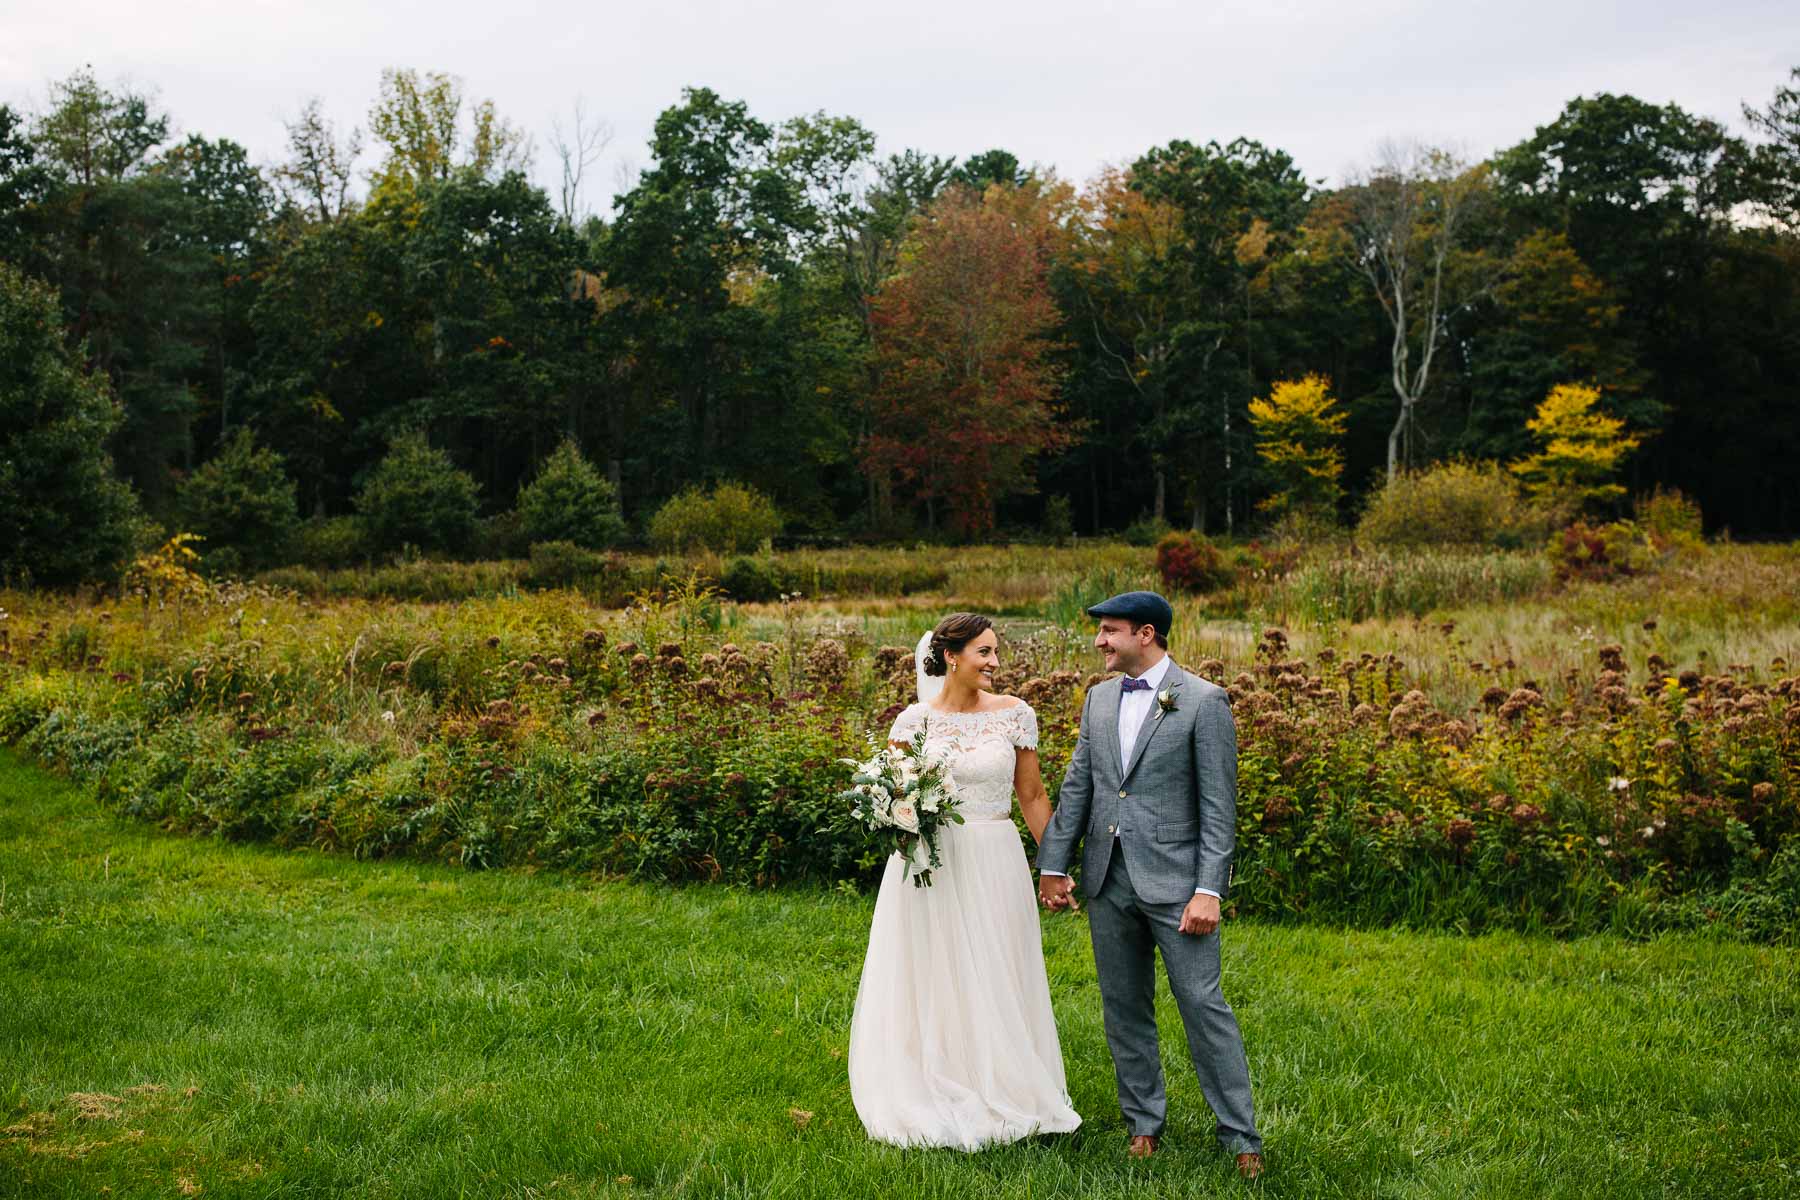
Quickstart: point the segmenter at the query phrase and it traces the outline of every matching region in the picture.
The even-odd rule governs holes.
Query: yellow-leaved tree
[[[1277,513],[1302,512],[1330,515],[1338,499],[1344,462],[1340,441],[1345,429],[1345,418],[1323,377],[1310,374],[1301,379],[1275,382],[1268,397],[1251,400],[1249,416],[1256,433],[1258,454],[1278,488],[1262,505],[1264,509]]]
[[[1614,500],[1626,494],[1624,487],[1612,481],[1625,457],[1642,442],[1640,437],[1625,432],[1625,422],[1599,410],[1600,390],[1590,385],[1564,384],[1553,387],[1526,426],[1542,448],[1538,452],[1510,464],[1509,469],[1520,478],[1532,498],[1573,513],[1591,503]]]

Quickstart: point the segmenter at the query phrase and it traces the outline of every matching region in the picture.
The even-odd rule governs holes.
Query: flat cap
[[[1134,591],[1116,595],[1087,609],[1087,614],[1094,617],[1116,617],[1130,621],[1135,625],[1151,624],[1160,635],[1167,638],[1172,624],[1173,611],[1168,601],[1159,594],[1148,591]]]

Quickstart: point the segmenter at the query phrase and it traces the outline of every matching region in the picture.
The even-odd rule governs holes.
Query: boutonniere
[[[1176,697],[1173,689],[1166,688],[1157,693],[1156,700],[1159,707],[1156,717],[1159,721],[1163,715],[1176,711]]]

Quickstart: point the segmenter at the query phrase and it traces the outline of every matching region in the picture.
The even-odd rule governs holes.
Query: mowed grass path
[[[1146,1164],[1125,1159],[1083,918],[1049,920],[1046,947],[1073,1097],[1089,1124],[1080,1134],[977,1154],[880,1148],[865,1141],[850,1103],[843,1056],[871,901],[821,893],[667,888],[331,858],[176,838],[107,816],[68,786],[0,751],[0,1196],[18,1196],[1138,1196],[1800,1196],[1800,952],[1685,938],[1640,944],[1228,925],[1226,987],[1244,1025],[1273,1173],[1255,1188],[1239,1182],[1218,1151],[1165,994],[1164,1031],[1173,1112],[1164,1153]]]

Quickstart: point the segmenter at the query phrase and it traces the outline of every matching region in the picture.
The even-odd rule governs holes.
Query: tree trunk
[[[1401,402],[1399,417],[1390,432],[1387,444],[1387,482],[1391,485],[1396,479],[1399,454],[1400,440],[1410,424],[1410,415],[1411,403],[1403,398]]]

